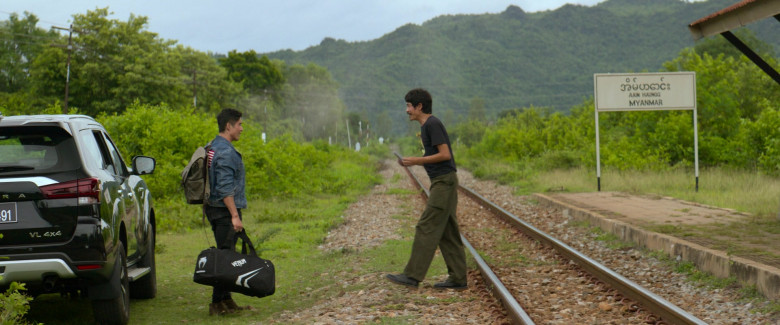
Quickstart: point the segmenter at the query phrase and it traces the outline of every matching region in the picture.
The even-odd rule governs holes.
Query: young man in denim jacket
[[[245,193],[245,172],[241,154],[235,148],[231,143],[238,140],[243,130],[242,121],[242,113],[233,109],[225,108],[217,116],[219,133],[211,142],[211,146],[208,154],[210,193],[205,211],[214,233],[217,248],[235,249],[236,237],[231,240],[227,239],[232,232],[239,232],[243,230],[241,209],[247,208],[247,201]],[[221,315],[251,308],[238,306],[232,298],[230,292],[218,286],[213,286],[212,302],[209,306],[209,315]]]

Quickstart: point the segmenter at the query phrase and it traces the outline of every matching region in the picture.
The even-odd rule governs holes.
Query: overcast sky
[[[205,52],[226,53],[234,49],[240,52],[252,50],[262,53],[285,49],[302,50],[320,43],[325,36],[350,42],[372,40],[380,37],[407,23],[421,24],[437,16],[451,14],[469,14],[500,13],[510,5],[518,6],[527,12],[553,10],[568,2],[591,6],[604,0],[382,0],[225,0],[221,1],[181,0],[0,0],[0,14],[5,21],[11,13],[31,12],[39,18],[38,26],[47,29],[52,26],[67,27],[72,20],[72,14],[82,14],[89,10],[108,7],[113,14],[108,18],[127,21],[130,14],[149,17],[147,29],[165,39],[177,40],[180,44]]]

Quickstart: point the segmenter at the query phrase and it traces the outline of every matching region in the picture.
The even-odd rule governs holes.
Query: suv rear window
[[[0,128],[0,175],[26,174],[30,173],[41,174],[74,170],[79,168],[79,157],[73,137],[60,127],[47,126],[10,127]]]

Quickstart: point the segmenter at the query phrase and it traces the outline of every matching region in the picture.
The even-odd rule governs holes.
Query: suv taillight
[[[79,204],[84,204],[99,203],[99,180],[95,178],[85,178],[76,180],[39,187],[44,197],[48,199],[71,198],[79,198]]]

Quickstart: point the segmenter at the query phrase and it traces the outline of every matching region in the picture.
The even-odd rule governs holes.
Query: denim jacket
[[[235,202],[236,208],[243,209],[247,207],[247,201],[245,193],[245,170],[241,155],[227,139],[217,135],[211,143],[211,149],[214,153],[209,169],[210,195],[208,199],[208,205],[215,207],[226,207],[222,199],[228,196],[233,196]]]

